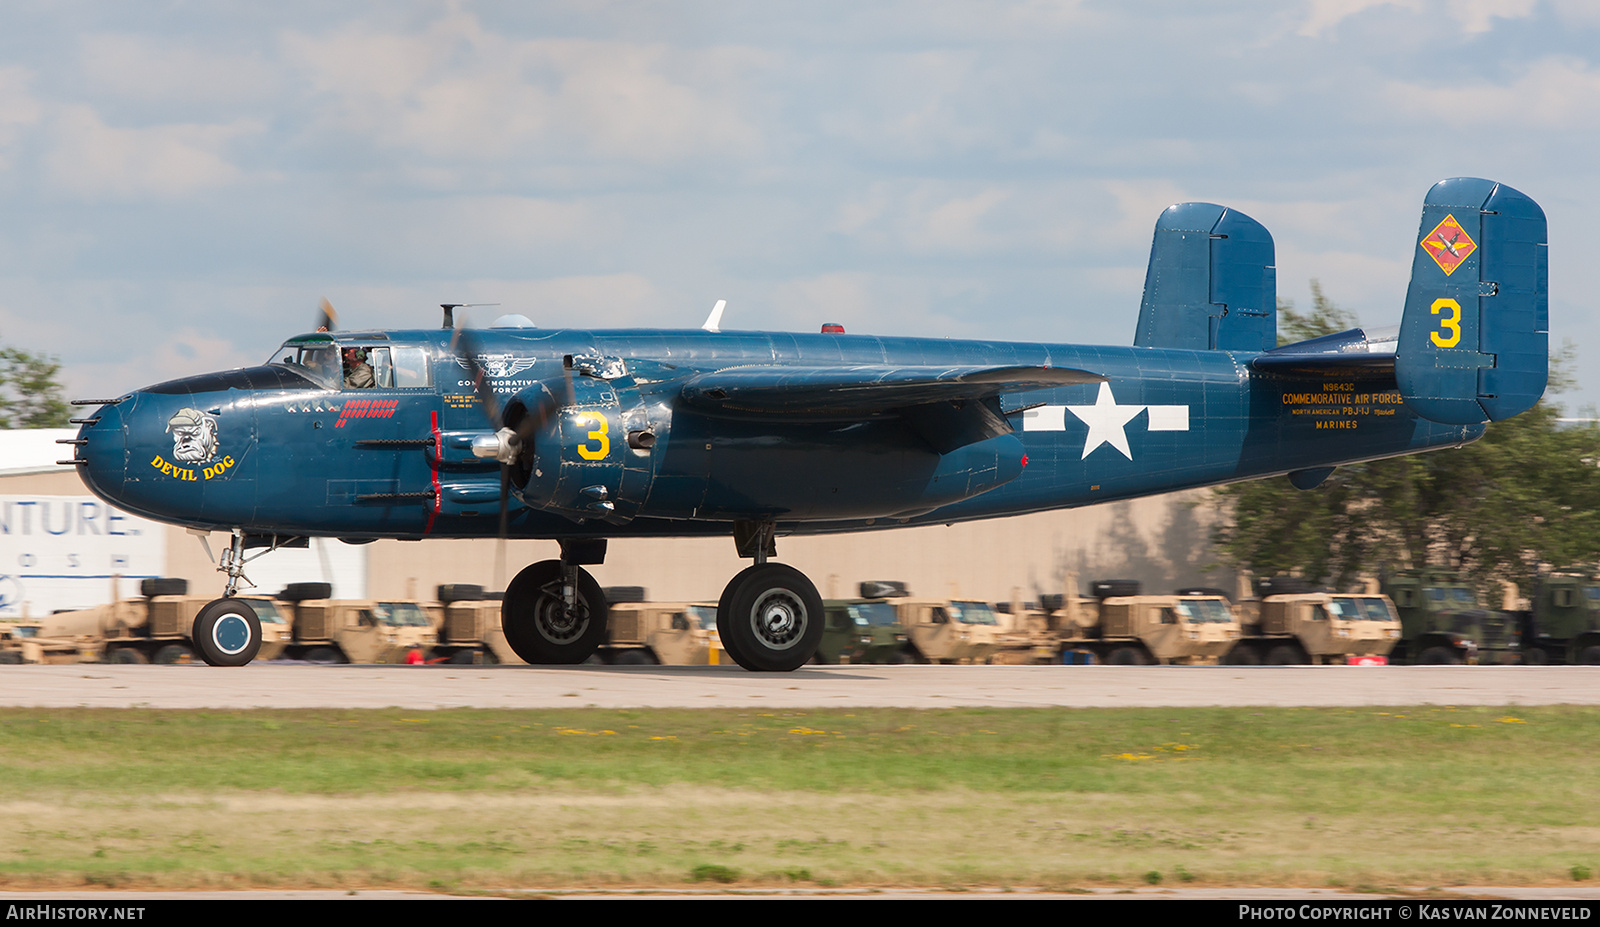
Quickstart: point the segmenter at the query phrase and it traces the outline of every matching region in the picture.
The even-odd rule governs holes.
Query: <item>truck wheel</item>
[[[1227,654],[1224,661],[1226,665],[1254,666],[1261,665],[1262,661],[1259,652],[1253,647],[1243,644],[1237,644]]]
[[[586,570],[577,567],[574,606],[569,614],[565,604],[561,561],[548,560],[535,563],[522,570],[507,587],[502,608],[502,628],[508,644],[521,659],[532,665],[548,664],[573,665],[584,663],[607,639],[608,605],[598,584]]]
[[[1582,649],[1578,655],[1578,664],[1583,665],[1600,665],[1600,645],[1591,645]]]
[[[784,564],[769,563],[748,567],[732,579],[723,593],[727,608],[719,606],[718,617],[719,634],[729,652],[741,666],[751,671],[780,672],[792,671],[807,663],[819,645],[823,629],[824,612],[821,597],[810,580],[798,570]]]
[[[178,595],[188,595],[188,579],[173,577],[154,577],[143,580],[140,587],[142,596],[148,597]]]
[[[222,598],[208,604],[197,614],[190,637],[202,659],[210,666],[242,666],[248,664],[258,654],[262,641],[262,632],[258,616],[248,604],[236,598]]]
[[[181,644],[170,644],[160,648],[156,653],[153,662],[157,664],[168,665],[190,662],[194,655],[190,648]]]
[[[468,665],[476,663],[476,652],[470,649],[464,649],[453,652],[445,662],[450,665]]]
[[[320,582],[301,582],[289,584],[278,594],[277,598],[290,602],[294,602],[329,599],[332,594],[332,587],[330,583]]]
[[[1273,647],[1268,651],[1265,662],[1270,665],[1295,665],[1304,664],[1306,660],[1295,646],[1279,644]]]
[[[345,664],[345,660],[337,650],[327,647],[317,647],[306,653],[304,658],[307,662],[325,664]]]
[[[1452,649],[1441,646],[1435,646],[1423,650],[1419,656],[1418,663],[1422,665],[1459,665],[1463,662],[1461,657]]]
[[[1106,660],[1107,665],[1126,666],[1132,666],[1147,665],[1148,662],[1143,652],[1137,648],[1131,647],[1118,647],[1110,652]]]
[[[647,650],[631,649],[618,652],[611,661],[613,665],[632,666],[659,665],[659,661]]]
[[[142,665],[150,662],[146,655],[133,647],[119,647],[111,651],[107,661],[114,664],[133,665]]]

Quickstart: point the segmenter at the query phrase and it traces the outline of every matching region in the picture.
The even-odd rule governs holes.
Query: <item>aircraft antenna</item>
[[[720,298],[716,302],[702,328],[709,332],[720,332],[720,325],[722,317],[726,304],[726,300]]]
[[[443,312],[443,320],[442,329],[448,330],[455,328],[454,319],[454,310],[458,308],[485,306],[497,306],[501,304],[496,302],[494,303],[472,303],[468,304],[454,303],[449,303],[439,304]]]

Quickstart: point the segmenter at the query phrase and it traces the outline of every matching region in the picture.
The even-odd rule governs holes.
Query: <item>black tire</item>
[[[453,652],[445,662],[450,665],[470,665],[477,663],[477,656],[475,651],[470,649],[464,649]]]
[[[437,587],[437,600],[443,604],[449,604],[460,601],[480,601],[484,599],[484,590],[481,585],[473,584],[442,584]]]
[[[547,560],[530,565],[519,573],[508,586],[502,608],[502,627],[508,644],[521,659],[532,665],[573,665],[582,663],[594,654],[607,637],[608,605],[599,585],[585,569],[576,568],[575,606],[571,615],[567,614],[564,601],[561,561]]]
[[[167,665],[184,663],[193,661],[194,652],[187,646],[175,643],[166,645],[157,650],[152,662],[156,664]]]
[[[1261,665],[1262,661],[1260,653],[1253,647],[1243,644],[1236,644],[1227,654],[1224,661],[1225,665],[1254,666]]]
[[[1580,665],[1600,665],[1600,645],[1591,645],[1583,648],[1577,655],[1577,663]]]
[[[1105,661],[1107,665],[1124,666],[1137,666],[1148,665],[1148,660],[1141,648],[1133,647],[1118,647],[1110,652]]]
[[[258,616],[251,606],[238,598],[222,598],[207,604],[197,615],[192,630],[191,639],[197,652],[209,666],[243,666],[252,661],[258,653],[262,643],[262,632]]]
[[[185,578],[162,577],[144,579],[140,585],[141,595],[148,597],[174,595],[186,595],[188,591],[188,582]]]
[[[345,664],[346,660],[338,650],[330,647],[318,647],[312,649],[305,654],[304,659],[311,663],[334,664]]]
[[[1231,602],[1231,596],[1227,591],[1216,587],[1203,587],[1195,586],[1179,588],[1175,591],[1175,595],[1182,596],[1214,596],[1221,597]]]
[[[648,650],[638,649],[629,649],[617,653],[611,661],[612,665],[627,666],[636,666],[659,665],[659,661]]]
[[[119,647],[112,650],[106,658],[108,663],[127,665],[142,665],[150,662],[148,657],[142,652],[132,647]]]
[[[907,665],[914,662],[913,658],[903,650],[896,650],[888,656],[885,662],[888,665]]]
[[[635,586],[610,586],[602,590],[608,604],[625,603],[642,603],[647,601],[647,593],[645,587]]]
[[[23,656],[20,650],[0,650],[0,665],[19,665],[23,664]]]
[[[1417,661],[1420,665],[1460,665],[1463,661],[1461,657],[1454,649],[1442,646],[1434,646],[1422,651]]]
[[[333,594],[331,584],[318,582],[289,583],[277,597],[282,600],[292,602],[327,599]]]
[[[719,606],[718,625],[725,646],[738,663],[749,671],[786,673],[807,664],[819,645],[824,625],[824,611],[820,595],[811,581],[798,570],[783,564],[768,563],[747,568],[730,581],[724,593],[726,608]]]
[[[1280,644],[1270,648],[1267,652],[1264,662],[1269,665],[1300,665],[1308,661],[1298,648],[1292,645]]]

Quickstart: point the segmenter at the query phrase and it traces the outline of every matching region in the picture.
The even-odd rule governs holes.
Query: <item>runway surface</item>
[[[474,708],[669,707],[830,708],[1297,706],[1600,704],[1600,667],[1307,667],[844,666],[808,668],[785,674],[757,674],[735,667],[488,667],[328,666],[255,664],[246,667],[81,665],[0,667],[0,705],[13,707],[192,708]]]

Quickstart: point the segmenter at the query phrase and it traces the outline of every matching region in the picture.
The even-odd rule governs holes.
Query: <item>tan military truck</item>
[[[893,605],[906,638],[905,655],[911,663],[982,664],[1001,648],[1000,625],[994,609],[985,602],[912,597],[903,582],[875,581],[860,584],[861,602],[886,601]]]
[[[712,647],[710,633],[704,628],[703,610],[710,608],[713,628],[715,607],[692,603],[650,603],[642,587],[606,587],[604,593],[609,606],[608,639],[597,652],[598,661],[611,665],[708,665]]]
[[[1233,665],[1339,664],[1385,662],[1401,635],[1401,622],[1392,602],[1381,594],[1328,593],[1294,577],[1275,577],[1258,582],[1256,598],[1241,601],[1238,606],[1243,635],[1223,661]]]
[[[87,636],[60,638],[41,636],[43,626],[38,622],[23,620],[0,623],[0,665],[39,664],[72,664],[97,661],[103,649],[103,640]]]
[[[19,661],[60,663],[101,662],[129,664],[201,662],[191,637],[196,616],[214,597],[188,595],[188,582],[180,578],[152,578],[141,581],[141,598],[123,599],[117,596],[118,582],[113,578],[113,602],[101,606],[58,612],[38,620],[30,630],[20,630],[15,649],[22,655]],[[263,643],[256,659],[267,659],[279,652],[287,639],[287,630],[272,601],[255,597],[238,597],[241,602],[250,606],[261,622]],[[22,644],[23,635],[32,642]]]
[[[1055,615],[1064,662],[1093,662],[1115,665],[1216,664],[1241,638],[1241,626],[1226,598],[1220,595],[1144,595],[1137,580],[1103,580],[1091,583],[1090,596],[1065,595],[1062,609]]]
[[[434,622],[438,640],[427,660],[431,663],[466,664],[524,664],[506,641],[501,625],[502,593],[485,592],[481,586],[473,584],[447,584],[438,586],[436,591],[439,604]]]
[[[292,638],[282,650],[283,658],[318,663],[377,663],[398,664],[423,661],[438,642],[438,634],[423,607],[414,601],[330,600],[331,586],[326,583],[297,583],[288,585],[276,598],[290,604]]]

